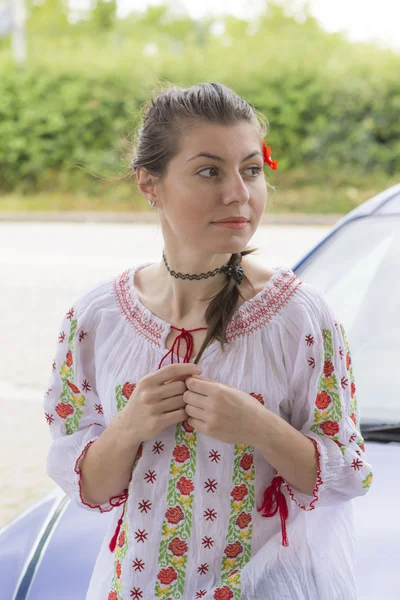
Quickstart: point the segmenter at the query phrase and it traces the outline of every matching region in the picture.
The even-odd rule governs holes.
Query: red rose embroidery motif
[[[349,354],[346,354],[346,368],[348,371],[351,364],[351,358]]]
[[[169,543],[168,547],[171,552],[176,556],[182,556],[188,551],[188,547],[185,541],[181,540],[180,538],[176,537]]]
[[[125,542],[125,532],[123,531],[119,534],[118,541],[118,545],[121,547],[123,547]]]
[[[260,394],[250,393],[250,395],[256,399],[260,404],[265,405],[265,403],[262,395]]]
[[[176,446],[173,452],[173,455],[176,461],[182,463],[186,461],[190,458],[190,452],[186,445],[182,445]]]
[[[183,496],[184,495],[190,495],[194,490],[194,485],[192,481],[183,476],[183,477],[180,478],[176,484],[176,486]]]
[[[166,518],[168,522],[173,524],[177,524],[182,520],[184,519],[184,514],[182,510],[178,505],[177,507],[173,507],[169,508],[168,509],[165,514]]]
[[[339,431],[339,424],[333,421],[329,420],[319,425],[321,426],[320,427],[323,431],[325,435],[331,436],[336,435]]]
[[[122,390],[122,395],[129,400],[136,386],[137,385],[127,382],[126,382],[123,387]]]
[[[71,350],[68,350],[66,357],[66,363],[69,368],[73,363],[73,359]]]
[[[55,410],[60,417],[64,419],[66,419],[66,418],[74,413],[74,409],[72,405],[65,403],[62,402],[55,407]]]
[[[365,444],[363,443],[359,446],[362,451],[365,452]]]
[[[228,545],[225,549],[225,554],[230,558],[235,558],[243,551],[243,547],[241,543],[237,541],[233,543]]]
[[[318,394],[317,395],[316,401],[316,405],[318,409],[323,410],[327,408],[331,402],[331,398],[327,392],[323,391]]]
[[[248,470],[252,467],[253,463],[253,455],[247,453],[243,455],[240,461],[240,466],[243,470],[247,471]]]
[[[161,569],[157,577],[160,582],[164,585],[168,585],[170,584],[177,579],[177,574],[174,568],[170,566],[171,567]]]
[[[241,529],[242,529],[246,528],[249,524],[251,522],[252,518],[251,514],[250,514],[243,512],[237,517],[236,521],[236,525]]]
[[[351,385],[351,398],[353,399],[355,395],[356,391],[356,387],[354,382],[352,382]]]
[[[241,486],[235,486],[231,492],[231,496],[237,501],[241,501],[247,494],[248,496],[248,489],[246,485],[244,484],[239,485]]]
[[[354,414],[353,412],[350,416],[351,420],[353,421],[355,425],[357,425],[356,418],[355,412]]]
[[[79,394],[81,393],[78,387],[71,382],[67,379],[66,378],[66,382],[69,387],[73,392],[75,394]]]
[[[113,591],[111,591],[108,596],[108,600],[118,600],[117,592]]]
[[[120,579],[121,575],[121,564],[118,560],[117,562],[116,565],[116,570],[117,578]]]
[[[223,586],[223,587],[216,590],[215,589],[214,596],[213,595],[214,600],[231,600],[234,596],[233,592],[232,591],[229,587],[225,586]]]
[[[328,378],[331,376],[334,371],[334,367],[331,361],[327,360],[324,362],[324,366],[323,371],[325,377]]]
[[[182,425],[186,432],[191,433],[195,432],[194,431],[194,427],[189,425],[187,421],[188,420],[186,420],[182,422]]]

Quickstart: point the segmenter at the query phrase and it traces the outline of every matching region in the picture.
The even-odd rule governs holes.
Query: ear
[[[156,177],[152,175],[144,169],[138,167],[136,170],[136,176],[140,193],[148,200],[157,201],[157,194],[155,191],[155,187]]]

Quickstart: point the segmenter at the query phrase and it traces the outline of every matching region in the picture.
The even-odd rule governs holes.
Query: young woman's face
[[[262,140],[255,126],[244,122],[230,127],[204,123],[190,130],[180,138],[180,151],[170,162],[165,177],[156,186],[160,199],[156,204],[163,209],[159,212],[162,222],[164,236],[178,238],[188,251],[192,245],[198,252],[208,254],[231,253],[239,252],[245,248],[258,226],[265,209],[267,197],[267,187],[263,171]],[[213,222],[232,216],[242,216],[249,220],[244,229],[233,229],[217,226]],[[207,153],[215,157],[198,156]]]

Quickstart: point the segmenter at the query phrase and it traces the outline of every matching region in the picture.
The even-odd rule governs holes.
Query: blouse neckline
[[[265,285],[263,289],[236,309],[229,322],[226,335],[228,342],[243,335],[247,335],[270,321],[274,315],[278,313],[287,302],[295,290],[301,283],[296,276],[289,268],[281,266],[273,269],[274,273]],[[114,281],[114,289],[122,311],[138,333],[154,345],[164,354],[169,351],[166,346],[166,340],[172,328],[172,324],[165,321],[153,313],[142,304],[135,289],[134,282],[135,273],[139,270],[156,263],[148,261],[139,264],[127,270]],[[215,339],[205,350],[203,356],[207,356],[211,352],[221,343]],[[196,359],[192,356],[191,361]]]

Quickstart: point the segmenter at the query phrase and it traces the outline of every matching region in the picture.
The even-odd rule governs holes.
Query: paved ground
[[[0,275],[1,281],[0,308],[0,404],[2,413],[0,443],[0,479],[2,483],[0,499],[0,527],[56,486],[47,476],[45,468],[46,457],[51,438],[43,414],[42,403],[50,375],[62,317],[81,293],[100,280],[120,273],[137,263],[160,260],[163,245],[161,232],[157,224],[112,223],[74,223],[0,222]],[[261,249],[255,259],[271,267],[282,265],[291,266],[329,231],[330,226],[288,226],[262,225],[249,243]]]

